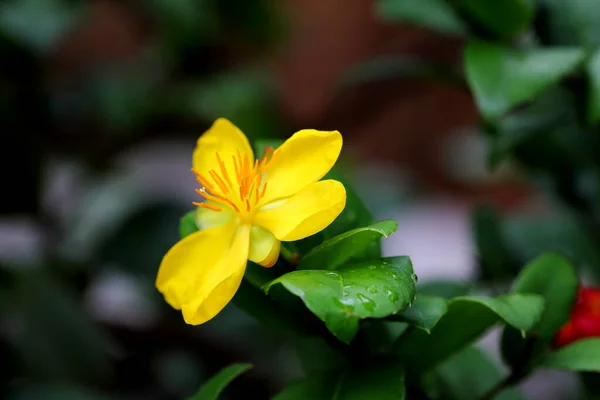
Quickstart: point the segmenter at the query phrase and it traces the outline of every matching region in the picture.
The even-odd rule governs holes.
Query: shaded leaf
[[[350,342],[358,330],[358,320],[366,318],[382,318],[404,310],[414,299],[416,278],[409,257],[391,257],[380,260],[366,262],[347,266],[336,271],[314,270],[305,270],[288,273],[270,282],[264,289],[268,292],[273,285],[280,284],[293,294],[300,297],[310,311],[320,318],[331,332],[343,342]]]
[[[294,382],[273,398],[273,400],[362,400],[371,398],[381,400],[405,400],[404,372],[401,364],[394,360],[370,360],[359,365],[352,365],[347,369],[343,371],[311,375]]]
[[[323,338],[317,337],[306,337],[300,339],[297,346],[298,351],[298,355],[304,371],[308,374],[338,370],[344,366],[347,360],[341,353],[329,346]]]
[[[405,322],[410,324],[429,333],[431,330],[439,321],[448,310],[447,300],[441,297],[426,296],[418,295],[412,305],[403,312],[395,316],[391,317],[391,319],[399,322]]]
[[[465,49],[465,59],[467,78],[479,109],[486,119],[497,119],[513,107],[531,99],[556,83],[563,77],[577,68],[584,59],[585,55],[583,49],[573,48],[548,48],[528,50],[518,50],[494,44],[476,41],[471,41]]]
[[[579,371],[600,372],[600,338],[592,338],[577,341],[557,351],[550,354],[542,360],[540,366],[546,368],[575,371]]]
[[[456,297],[467,296],[471,291],[472,283],[466,282],[439,280],[441,281],[434,281],[417,284],[417,293],[421,296],[432,296],[441,297],[447,299],[451,299]]]
[[[593,48],[600,44],[600,6],[597,2],[588,0],[541,0],[547,12],[550,41],[559,45],[578,45]]]
[[[600,51],[596,51],[587,63],[587,71],[589,80],[589,84],[587,106],[587,111],[588,121],[592,123],[597,123],[600,119]]]
[[[457,3],[462,9],[478,22],[481,27],[487,31],[494,34],[498,37],[507,39],[524,32],[532,22],[534,14],[534,0],[496,0],[492,2],[485,0],[459,0]]]
[[[380,0],[376,2],[376,14],[384,20],[389,21],[405,22],[419,26],[424,26],[439,32],[456,35],[462,35],[465,31],[465,27],[463,23],[446,1],[442,0],[423,0],[416,2],[413,0]]]
[[[179,230],[180,235],[182,239],[191,234],[199,230],[196,224],[195,219],[195,214],[197,213],[193,210],[188,212],[180,219]]]
[[[240,364],[231,365],[223,369],[202,386],[196,394],[189,398],[189,400],[217,400],[219,396],[226,386],[237,377],[251,368],[252,368],[252,364]]]
[[[328,269],[332,270],[343,264],[347,261],[353,259],[359,261],[361,254],[372,246],[374,242],[379,243],[381,237],[387,238],[390,235],[395,232],[398,226],[397,222],[392,220],[385,220],[366,227],[354,229],[327,240],[315,247],[304,256],[298,266],[298,269]]]
[[[510,294],[510,295],[493,298],[475,296],[454,298],[449,303],[447,312],[434,327],[429,335],[423,330],[410,330],[400,337],[394,346],[394,351],[405,360],[408,367],[407,371],[417,374],[433,367],[470,344],[495,324],[502,321],[523,332],[530,330],[539,319],[543,311],[543,297],[535,295]]]
[[[488,355],[482,350],[475,347],[467,347],[440,365],[425,378],[434,382],[437,390],[441,393],[449,400],[476,400],[481,399],[484,395],[504,378],[504,374]],[[497,400],[523,400],[524,398],[516,389],[506,389],[492,399]]]

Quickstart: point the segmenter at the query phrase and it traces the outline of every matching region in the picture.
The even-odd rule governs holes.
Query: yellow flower
[[[346,195],[344,186],[336,180],[320,180],[334,165],[341,151],[342,137],[338,131],[327,132],[312,130],[302,130],[296,133],[276,150],[267,147],[261,159],[256,160],[246,137],[239,129],[226,119],[218,119],[208,131],[199,138],[193,156],[193,171],[201,188],[196,190],[206,201],[197,203],[196,223],[200,230],[179,241],[164,256],[158,272],[156,286],[171,306],[182,311],[184,319],[188,324],[197,325],[210,320],[226,306],[235,294],[244,275],[247,259],[268,268],[273,266],[279,257],[280,241],[295,241],[317,233],[332,223],[345,207]]]

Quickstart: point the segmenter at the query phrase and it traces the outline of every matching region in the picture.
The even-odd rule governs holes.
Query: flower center
[[[203,187],[194,191],[210,202],[193,202],[194,205],[216,211],[227,211],[234,212],[244,219],[250,217],[254,208],[265,194],[267,187],[267,183],[265,179],[265,174],[273,159],[274,151],[273,147],[266,147],[260,160],[255,160],[253,166],[248,155],[243,155],[238,151],[236,155],[232,155],[231,161],[228,166],[217,151],[216,156],[219,168],[208,170],[208,177],[192,167],[192,171],[196,176],[197,182]]]

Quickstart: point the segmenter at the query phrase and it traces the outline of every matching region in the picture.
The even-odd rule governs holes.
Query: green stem
[[[294,268],[299,262],[300,258],[300,254],[296,246],[293,242],[288,242],[284,243],[281,243],[281,247],[280,252],[284,259],[290,263]]]

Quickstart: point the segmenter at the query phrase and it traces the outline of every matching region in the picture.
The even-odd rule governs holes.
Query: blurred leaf
[[[180,219],[179,231],[181,239],[199,230],[197,226],[195,220],[195,215],[197,211],[193,210],[188,212]]]
[[[385,220],[366,227],[354,229],[334,237],[325,241],[307,253],[302,259],[297,269],[328,269],[333,270],[350,260],[355,261],[365,261],[365,256],[361,257],[363,252],[371,247],[374,242],[379,243],[381,238],[386,238],[390,235],[395,232],[398,226],[397,222],[393,220]]]
[[[402,54],[400,55],[388,55],[380,56],[360,62],[343,72],[338,81],[338,85],[343,89],[370,83],[375,82],[393,79],[416,79],[461,88],[466,88],[466,83],[464,78],[460,72],[454,70],[451,66],[426,60],[413,56]]]
[[[443,363],[429,374],[435,382],[438,387],[440,392],[444,394],[444,399],[451,400],[477,400],[482,398],[490,390],[504,378],[503,374],[499,368],[485,352],[475,347],[468,347]],[[492,398],[495,400],[523,400],[524,398],[516,389],[507,389]]]
[[[233,364],[223,369],[202,386],[196,394],[189,398],[189,400],[217,400],[219,396],[226,386],[232,382],[237,377],[251,368],[252,368],[252,364]]]
[[[121,223],[117,231],[105,241],[99,252],[101,258],[104,262],[115,263],[127,271],[148,276],[154,276],[163,257],[169,249],[173,245],[180,239],[174,222],[178,220],[186,208],[168,203],[157,203],[142,208]]]
[[[289,291],[302,299],[308,309],[324,321],[327,327],[337,338],[346,343],[350,342],[358,331],[358,323],[360,319],[371,318],[382,318],[406,309],[414,298],[416,280],[409,257],[391,257],[380,260],[366,262],[346,266],[335,271],[317,270],[305,270],[288,273],[269,283],[264,289],[268,291],[274,284],[281,284]]]
[[[379,360],[357,365],[353,365],[345,371],[320,374],[314,374],[296,381],[291,384],[273,398],[273,400],[362,400],[366,399],[389,400],[405,400],[404,372],[401,364],[393,360]]]
[[[496,0],[492,2],[485,0],[458,0],[457,5],[477,21],[481,27],[487,31],[496,34],[499,38],[510,39],[517,35],[525,32],[533,20],[534,14],[534,6],[535,0]]]
[[[413,0],[378,0],[376,3],[376,14],[386,21],[399,22],[405,22],[419,26],[423,26],[445,34],[461,35],[465,33],[465,27],[463,23],[446,1],[442,0],[423,0],[416,2]]]
[[[496,212],[491,206],[481,205],[474,208],[471,217],[475,241],[479,255],[480,271],[480,278],[484,280],[495,281],[499,281],[511,278],[517,273],[519,267],[513,258],[505,242],[501,228],[500,219]]]
[[[547,11],[548,17],[548,23],[550,30],[550,37],[553,43],[560,45],[580,45],[592,48],[600,44],[600,7],[598,3],[593,0],[541,0]]]
[[[80,16],[79,9],[70,2],[59,0],[11,0],[0,3],[0,31],[17,41],[28,47],[35,52],[45,56],[56,50],[56,46],[63,37],[78,21]]]
[[[296,380],[287,386],[279,393],[272,400],[304,400],[308,399],[315,400],[340,400],[337,394],[340,375],[337,371],[331,373],[315,374]]]
[[[447,300],[441,297],[423,296],[419,294],[409,308],[400,314],[390,317],[391,320],[408,323],[428,333],[430,333],[433,328],[448,310]]]
[[[536,356],[545,350],[558,330],[564,325],[569,318],[572,306],[576,298],[579,281],[576,271],[564,257],[556,254],[545,254],[540,256],[527,265],[516,279],[514,285],[514,292],[519,293],[537,294],[543,296],[545,306],[542,316],[536,325],[531,331],[535,338],[535,342],[527,357],[531,360],[524,360],[526,341],[518,332],[510,327],[506,327],[502,335],[501,344],[501,350],[504,360],[510,365],[521,365],[521,368],[530,368],[529,362]]]
[[[499,121],[496,127],[497,133],[489,138],[488,155],[488,164],[490,168],[495,168],[503,161],[512,156],[514,151],[523,145],[538,137],[542,140],[546,140],[557,127],[567,124],[576,123],[576,114],[574,110],[571,93],[559,87],[553,87],[537,96],[531,103],[520,109],[514,110]]]
[[[42,399],[47,400],[108,400],[110,397],[105,397],[87,390],[87,389],[72,386],[50,385],[39,385],[29,385],[24,388],[16,390],[8,394],[7,400],[38,400]]]
[[[584,59],[585,55],[583,49],[571,48],[550,48],[527,50],[518,50],[485,42],[473,41],[467,44],[465,52],[465,59],[467,78],[473,91],[477,105],[485,118],[492,120],[499,118],[513,107],[533,98],[543,91],[556,83],[563,77],[577,68]]]
[[[219,24],[217,12],[214,1],[182,0],[175,1],[165,0],[152,0],[149,4],[152,8],[153,13],[159,21],[159,39],[166,41],[163,45],[173,46],[181,52],[180,46],[193,45],[198,46],[205,42],[213,42],[218,38],[219,30]]]
[[[542,253],[552,251],[559,251],[570,259],[579,267],[586,267],[595,273],[597,278],[600,271],[600,252],[593,237],[589,235],[576,219],[567,214],[535,217],[531,215],[523,214],[505,220],[504,224],[505,236],[514,254],[518,254],[523,263]]]
[[[441,280],[439,281],[435,281],[423,283],[417,285],[417,292],[419,296],[435,296],[450,299],[457,297],[467,296],[471,291],[471,283],[464,282],[446,281]]]
[[[280,136],[275,122],[277,118],[272,114],[271,99],[271,84],[269,75],[265,71],[257,70],[243,70],[239,71],[232,71],[215,76],[211,76],[205,81],[190,87],[186,87],[181,104],[193,114],[199,116],[208,121],[213,121],[220,117],[228,118],[241,129],[250,139],[274,137]]]
[[[589,80],[588,105],[587,113],[589,122],[596,123],[600,120],[600,51],[596,51],[588,62],[587,65],[587,69]],[[600,7],[597,7],[599,11],[600,13]]]
[[[600,338],[592,338],[590,339],[583,339],[575,342],[555,352],[551,353],[543,359],[540,365],[543,368],[557,369],[561,370],[578,371],[600,372]]]
[[[502,321],[524,332],[530,330],[539,319],[543,311],[543,297],[535,295],[513,294],[496,298],[491,298],[475,296],[454,298],[448,304],[448,311],[428,334],[422,330],[410,330],[406,332],[399,338],[394,347],[394,351],[406,362],[408,372],[418,374],[432,368],[470,344],[495,324]]]
[[[220,0],[215,2],[220,14],[226,22],[230,29],[239,35],[240,39],[251,45],[267,45],[271,43],[282,36],[282,31],[279,2],[271,0],[261,0],[249,2],[245,0]]]
[[[331,371],[342,368],[346,363],[346,359],[343,354],[329,346],[323,338],[317,337],[306,337],[299,339],[297,347],[297,352],[304,371],[308,374]]]
[[[20,296],[22,303],[17,305],[22,321],[22,331],[18,338],[17,346],[31,375],[62,382],[75,381],[99,382],[107,378],[110,371],[109,342],[100,329],[94,325],[87,314],[81,309],[80,302],[70,296],[66,289],[53,279],[37,271],[35,275],[27,275],[22,278]]]

